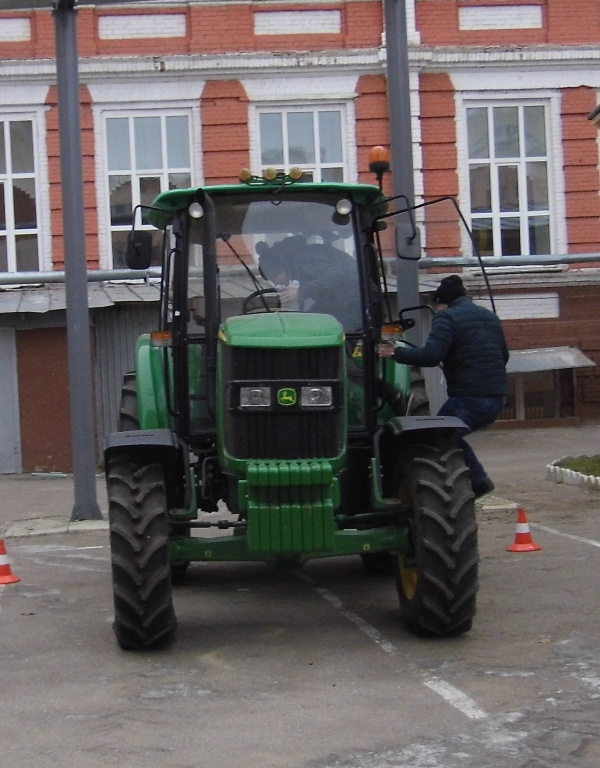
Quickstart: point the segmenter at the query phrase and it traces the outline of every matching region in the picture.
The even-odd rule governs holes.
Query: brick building
[[[597,105],[600,86],[600,0],[580,0],[575,14],[571,0],[406,0],[410,66],[415,188],[420,201],[450,195],[458,199],[483,256],[505,257],[489,274],[512,350],[569,347],[575,356],[552,363],[552,353],[540,354],[526,376],[515,375],[515,395],[506,419],[600,417],[600,375],[593,366],[575,371],[577,350],[600,363],[600,322],[595,312],[600,292],[599,266],[592,260],[600,241],[598,130],[585,116]],[[77,13],[88,269],[106,272],[123,266],[123,248],[133,206],[150,202],[161,189],[235,180],[241,168],[301,165],[314,179],[369,181],[368,151],[375,144],[389,144],[384,5],[380,0],[170,0],[128,3],[86,0]],[[33,1],[30,10],[0,10],[0,183],[3,191],[0,228],[0,352],[5,363],[0,374],[0,408],[5,422],[0,441],[0,472],[70,469],[70,454],[64,291],[41,276],[39,285],[31,285],[31,274],[64,270],[64,254],[56,78],[52,11]],[[154,285],[105,284],[90,288],[91,328],[96,368],[99,440],[111,424],[114,402],[133,338],[148,322],[157,297]],[[424,255],[443,258],[470,255],[469,244],[452,220],[440,227],[429,212],[422,222]],[[470,267],[463,273],[474,295],[484,297],[481,273]],[[581,262],[543,264],[543,257],[579,255]],[[20,287],[1,282],[27,272]],[[421,270],[423,292],[432,284],[433,276]]]

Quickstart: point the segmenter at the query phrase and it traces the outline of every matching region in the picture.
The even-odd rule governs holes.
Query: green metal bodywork
[[[188,391],[190,400],[190,423],[194,429],[213,423],[219,467],[234,485],[239,523],[222,523],[223,530],[212,536],[216,523],[198,517],[195,471],[189,469],[187,506],[168,511],[172,526],[170,541],[172,562],[224,560],[271,560],[303,562],[312,558],[383,551],[407,551],[407,527],[401,523],[399,501],[384,498],[377,457],[371,458],[371,506],[361,511],[364,525],[346,525],[348,517],[340,514],[341,493],[340,474],[346,467],[348,446],[344,443],[338,456],[300,460],[243,460],[229,454],[224,446],[223,415],[227,407],[220,355],[225,346],[252,349],[299,349],[320,347],[345,349],[346,340],[343,327],[332,315],[277,311],[235,316],[224,320],[218,330],[216,374],[216,408],[212,420],[206,405],[207,375],[204,344],[190,341],[187,348]],[[153,346],[149,335],[141,336],[136,346],[136,373],[140,429],[175,428],[173,408],[168,406],[173,390],[173,350]],[[352,198],[354,205],[371,207],[371,216],[385,212],[387,204],[379,189],[371,185],[303,183],[273,185],[278,193],[290,190],[322,195],[327,192]],[[148,214],[149,221],[160,230],[168,226],[179,213],[199,198],[197,189],[171,190],[158,196]],[[360,369],[363,364],[361,342],[340,358],[345,361],[343,375],[346,385],[344,424],[357,425],[364,423],[364,396],[362,387],[345,374],[345,364]],[[381,361],[381,376],[407,395],[410,391],[410,370],[391,361]],[[253,195],[254,184],[206,187],[201,194],[237,196]],[[369,516],[384,512],[400,524],[369,523]],[[391,415],[384,407],[377,418],[383,424]],[[256,189],[262,194],[269,185],[262,183]],[[190,536],[190,529],[203,529],[199,535]]]
[[[142,334],[138,340],[136,350],[136,373],[138,414],[141,429],[172,428],[172,420],[169,416],[165,386],[165,356],[170,357],[168,349],[152,346],[150,334]]]

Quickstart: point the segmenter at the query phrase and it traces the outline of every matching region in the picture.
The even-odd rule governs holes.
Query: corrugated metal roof
[[[594,362],[588,358],[576,347],[561,346],[563,347],[554,347],[511,351],[507,367],[508,373],[522,373],[595,366]]]
[[[64,284],[48,284],[28,287],[18,286],[9,286],[0,288],[0,314],[19,313],[43,313],[62,310],[66,310],[66,289]],[[133,283],[88,283],[88,305],[90,309],[98,309],[113,306],[120,303],[159,302],[160,296],[160,283],[137,281]]]

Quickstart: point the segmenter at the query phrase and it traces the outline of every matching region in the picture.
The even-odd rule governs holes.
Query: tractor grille
[[[252,349],[226,346],[222,350],[222,380],[224,387],[224,445],[228,455],[238,459],[295,459],[328,458],[338,456],[343,446],[344,411],[342,399],[343,395],[341,384],[336,388],[339,401],[335,410],[301,410],[297,408],[276,408],[263,411],[243,412],[231,406],[227,393],[231,385],[249,381],[279,388],[302,382],[312,386],[323,381],[341,381],[342,352],[340,348],[285,349]]]

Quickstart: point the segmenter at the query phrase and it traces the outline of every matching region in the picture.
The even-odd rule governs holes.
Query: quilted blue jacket
[[[494,313],[474,303],[466,297],[459,297],[453,301],[449,307],[436,313],[433,319],[431,331],[422,348],[397,347],[393,357],[397,362],[424,367],[432,367],[441,363],[446,381],[448,396],[506,396],[510,392],[505,368],[509,354],[501,322]]]

